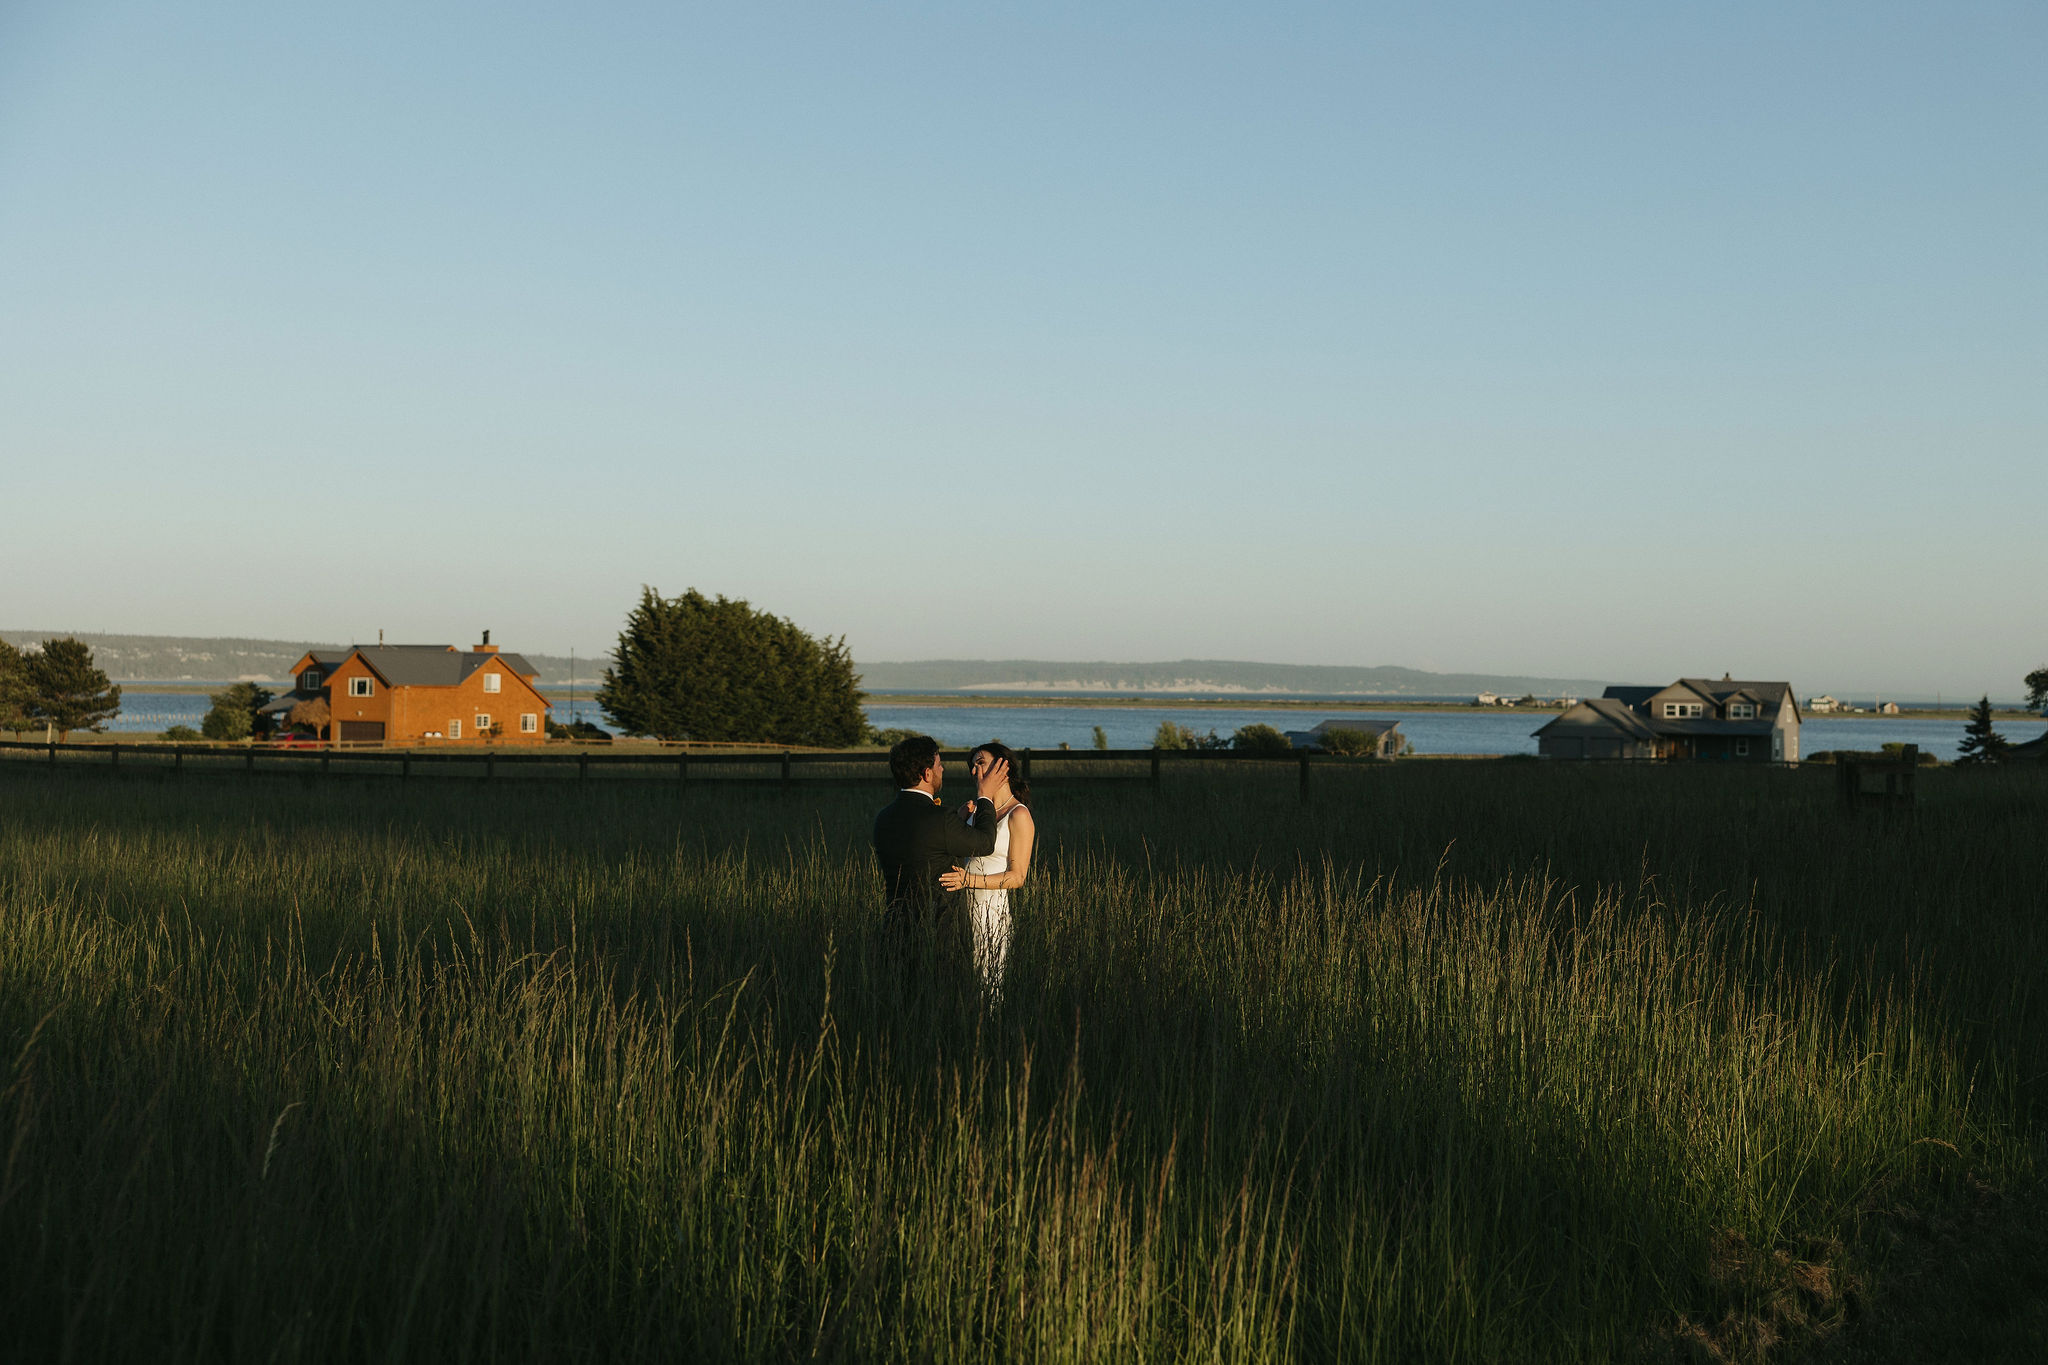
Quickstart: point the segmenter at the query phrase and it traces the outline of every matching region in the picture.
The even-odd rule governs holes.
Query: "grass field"
[[[1928,771],[1913,816],[1841,815],[1827,770],[1405,763],[1334,771],[1301,806],[1290,767],[1171,775],[1163,789],[1045,785],[1034,802],[1046,840],[999,1006],[930,971],[908,983],[878,921],[865,824],[886,792],[228,779],[51,771],[9,761],[0,766],[0,1311],[21,1360],[979,1359],[1150,1360],[2039,1359],[2048,1276],[2040,1197],[2048,1100],[2048,772]]]

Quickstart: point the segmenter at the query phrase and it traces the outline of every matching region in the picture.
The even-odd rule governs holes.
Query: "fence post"
[[[1845,760],[1838,756],[1836,760],[1838,803],[1842,809],[1852,811],[1856,808],[1860,782],[1860,775],[1855,761]]]
[[[1304,804],[1309,800],[1310,788],[1310,756],[1306,751],[1299,755],[1298,761],[1299,767],[1299,793],[1300,799]]]
[[[329,774],[330,768],[330,753],[323,751],[320,755],[320,771],[323,777]]]
[[[485,778],[486,782],[494,778],[495,758],[494,753],[487,752],[485,758],[486,767]]]
[[[1031,777],[1031,766],[1032,750],[1027,746],[1020,755],[1021,763],[1021,772],[1024,779],[1028,784]]]
[[[182,769],[182,745],[179,745],[174,748],[174,773],[181,773]]]
[[[1150,784],[1155,790],[1159,787],[1161,779],[1161,761],[1160,750],[1155,746],[1152,750],[1150,756]]]
[[[255,764],[255,750],[252,746],[245,750],[245,775],[253,776]]]
[[[588,751],[579,751],[578,757],[579,781],[587,781],[588,771]]]
[[[790,786],[792,781],[792,755],[786,751],[780,755],[781,784],[786,788]]]
[[[110,759],[110,766],[118,766],[120,754],[120,747],[117,741],[109,745]]]

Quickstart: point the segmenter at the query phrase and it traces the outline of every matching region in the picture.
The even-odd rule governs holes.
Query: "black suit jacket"
[[[904,791],[877,815],[873,828],[873,844],[891,909],[922,913],[940,897],[939,875],[967,858],[992,853],[998,830],[992,803],[985,799],[976,800],[976,824],[971,826],[918,791]]]

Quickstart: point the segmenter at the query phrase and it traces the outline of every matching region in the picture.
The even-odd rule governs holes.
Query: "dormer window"
[[[1668,719],[1678,719],[1699,718],[1703,717],[1703,703],[1695,702],[1667,702],[1663,703],[1663,716]]]
[[[495,672],[486,672],[483,677],[483,689],[485,693],[494,694],[500,692],[500,675]]]
[[[349,696],[359,698],[373,696],[373,679],[363,676],[350,678]]]
[[[299,676],[299,687],[301,691],[310,692],[316,692],[320,690],[322,682],[320,670],[316,668],[307,670]]]
[[[1733,720],[1748,720],[1756,718],[1757,708],[1754,703],[1746,702],[1731,702],[1728,706],[1728,719]]]

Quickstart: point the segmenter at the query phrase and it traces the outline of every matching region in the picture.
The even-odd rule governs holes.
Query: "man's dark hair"
[[[891,748],[889,758],[891,773],[899,790],[915,787],[923,777],[939,754],[939,743],[928,735],[916,735],[900,741]]]

